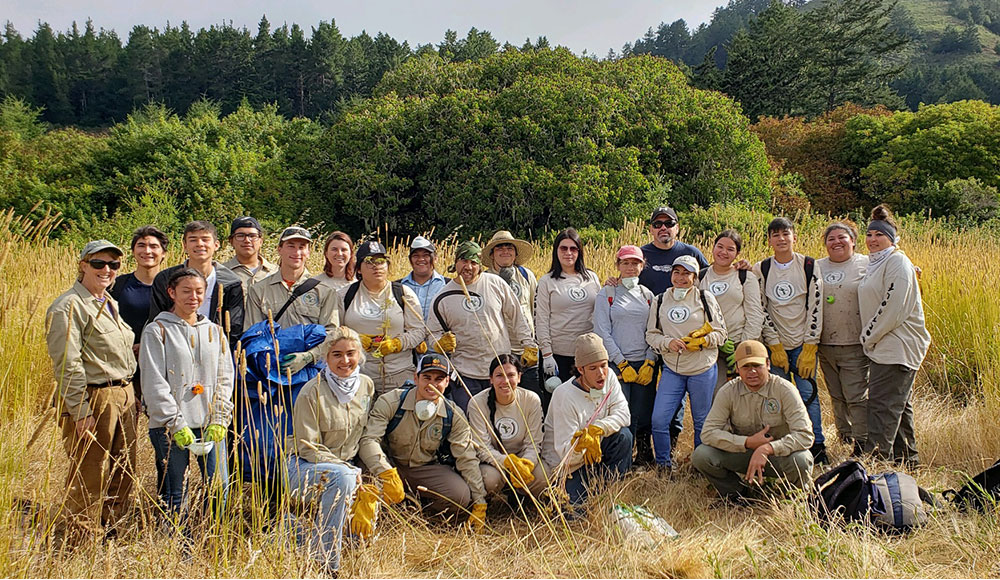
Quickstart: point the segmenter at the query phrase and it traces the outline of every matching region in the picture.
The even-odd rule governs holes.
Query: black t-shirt
[[[111,295],[119,304],[120,317],[128,324],[135,334],[135,344],[139,343],[142,331],[147,321],[152,295],[152,285],[146,285],[136,278],[133,272],[118,277],[111,291]]]
[[[672,263],[680,256],[689,255],[695,257],[701,268],[707,268],[709,264],[701,251],[697,248],[679,241],[675,241],[674,245],[668,250],[661,249],[650,243],[640,247],[646,260],[646,265],[639,277],[639,283],[652,291],[656,296],[672,286],[671,275]]]

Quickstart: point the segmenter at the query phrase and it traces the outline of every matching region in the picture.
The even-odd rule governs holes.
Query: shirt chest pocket
[[[762,423],[773,426],[784,422],[782,416],[782,405],[780,399],[774,398],[765,398],[761,403],[761,411]]]
[[[345,440],[349,427],[350,417],[345,413],[332,409],[328,409],[320,412],[319,423],[320,428],[323,434],[323,439],[327,441],[334,440],[340,442]]]
[[[84,337],[85,342],[97,352],[114,352],[123,345],[130,346],[130,344],[126,344],[123,331],[115,320],[104,311],[99,315],[91,320]]]
[[[440,447],[442,440],[442,432],[443,426],[441,421],[435,421],[421,430],[419,436],[419,443],[421,450],[429,454],[434,454]]]
[[[311,323],[315,324],[319,323],[320,313],[320,307],[318,299],[315,293],[311,292],[310,291],[298,298],[294,306],[297,314],[302,318],[307,320]]]

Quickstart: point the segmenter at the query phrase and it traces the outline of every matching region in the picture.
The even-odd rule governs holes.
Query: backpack
[[[906,532],[925,523],[927,519],[927,513],[923,505],[925,501],[933,505],[933,499],[927,491],[918,486],[914,478],[906,473],[892,471],[877,475],[870,479],[877,490],[886,509],[883,513],[872,515],[872,521],[876,526],[886,531],[901,533]]]
[[[699,294],[707,322],[712,324],[713,320],[713,317],[706,299],[706,295],[705,291],[701,289],[697,289]],[[662,328],[659,316],[659,311],[662,304],[664,292],[658,295],[656,299],[656,312],[655,321],[656,329],[662,332]]]
[[[1000,499],[1000,459],[993,465],[974,477],[966,478],[965,484],[957,490],[946,490],[942,495],[954,504],[959,510],[966,511],[971,507],[983,512],[995,509],[997,503]]]
[[[391,289],[393,296],[405,314],[406,309],[404,302],[404,298],[403,285],[397,281],[393,281],[391,284]],[[356,281],[347,288],[344,297],[344,311],[348,310],[356,295],[360,286],[360,281]]]
[[[815,259],[809,256],[804,256],[804,267],[806,291],[805,294],[805,311],[808,312],[809,308],[809,287],[810,283],[815,277],[814,268],[815,270]],[[773,258],[769,258],[762,261],[760,265],[763,282],[762,293],[766,290],[767,279]]]
[[[821,520],[827,522],[838,516],[848,522],[869,520],[871,514],[885,514],[885,504],[882,497],[864,468],[859,462],[848,460],[838,465],[816,479],[814,483],[814,493],[810,498],[811,505]]]
[[[747,274],[748,270],[737,270],[738,276],[741,286],[745,285],[747,278]],[[698,275],[699,281],[703,281],[707,274],[710,268],[706,267],[701,269]],[[763,270],[763,263],[762,268]]]
[[[449,401],[442,396],[441,402],[446,408],[446,415],[443,419],[441,443],[436,453],[437,461],[444,465],[455,466],[455,459],[450,450],[450,443],[448,439],[452,426],[454,411]],[[401,388],[403,389],[396,412],[387,425],[385,433],[385,438],[399,425],[405,413],[403,406],[405,400],[408,394],[415,386],[411,381],[407,381]]]

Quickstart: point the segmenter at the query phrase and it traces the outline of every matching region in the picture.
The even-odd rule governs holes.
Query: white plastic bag
[[[657,548],[663,541],[678,537],[679,533],[665,520],[649,511],[646,507],[620,504],[616,504],[612,509],[612,516],[626,539],[650,548]]]

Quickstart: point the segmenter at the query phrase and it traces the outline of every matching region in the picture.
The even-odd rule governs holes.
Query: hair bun
[[[888,207],[883,204],[881,204],[872,209],[871,214],[871,220],[891,221],[891,213]]]

